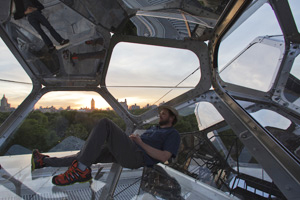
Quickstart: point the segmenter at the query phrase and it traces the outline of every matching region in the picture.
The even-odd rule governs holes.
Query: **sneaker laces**
[[[74,179],[75,181],[76,177],[74,177],[74,175],[78,177],[79,179],[80,175],[77,173],[80,172],[79,169],[78,170],[76,166],[75,168],[73,164],[72,166],[70,166],[68,170],[63,174],[65,179],[70,180],[71,177],[73,181]]]

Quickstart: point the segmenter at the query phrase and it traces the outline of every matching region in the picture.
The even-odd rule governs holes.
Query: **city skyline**
[[[47,111],[51,110],[55,111],[64,110],[75,110],[84,111],[103,110],[111,110],[113,109],[109,106],[105,108],[98,108],[94,105],[96,105],[96,102],[93,97],[90,101],[90,105],[88,106],[77,108],[72,108],[70,105],[66,107],[56,107],[52,105],[42,106],[37,106],[37,104],[35,105],[33,109],[36,110],[43,110]],[[0,104],[0,111],[12,111],[16,109],[19,105],[15,107],[11,106],[11,104],[9,104],[9,98],[6,97],[4,93]],[[150,105],[149,103],[144,106],[137,105],[136,103],[132,105],[128,105],[127,102],[126,98],[124,101],[119,101],[120,104],[127,110],[133,110],[142,108],[146,108],[154,106],[156,107],[156,105]]]

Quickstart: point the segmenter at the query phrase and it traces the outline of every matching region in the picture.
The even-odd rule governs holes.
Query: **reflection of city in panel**
[[[1,93],[0,116],[0,166],[1,198],[10,199],[184,199],[298,199],[300,188],[300,115],[300,107],[299,12],[300,2],[295,0],[235,1],[215,1],[193,0],[186,1],[150,0],[92,0],[88,1],[70,0],[51,1],[45,0],[8,0],[0,3],[0,89]],[[88,172],[83,182],[64,187],[64,182],[73,183],[69,175],[78,176],[73,172]],[[81,162],[83,158],[97,157],[90,163]],[[91,143],[99,146],[85,155]],[[111,145],[111,141],[118,141],[120,134],[123,139],[116,145]],[[154,149],[149,150],[144,144],[146,138],[150,139],[147,144]]]

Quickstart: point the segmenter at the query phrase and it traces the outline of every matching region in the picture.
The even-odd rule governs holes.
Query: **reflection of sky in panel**
[[[265,4],[259,9],[242,24],[223,41],[221,42],[219,52],[218,60],[219,70],[220,70],[232,59],[246,47],[251,42],[258,36],[275,35],[282,35],[282,32],[278,24],[277,20],[273,11],[269,4]]]
[[[277,73],[277,63],[280,55],[280,51],[276,48],[263,44],[255,44],[248,49],[230,65],[220,73],[221,78],[225,81],[231,83],[244,86],[249,88],[256,89],[264,91],[268,91],[271,86],[276,73]]]
[[[200,102],[197,107],[196,114],[198,117],[200,121],[201,125],[200,130],[202,130],[206,128],[223,120],[223,118],[212,104],[207,102]]]
[[[268,126],[277,128],[285,130],[286,129],[290,126],[291,123],[290,120],[273,111],[264,109],[251,114],[256,120],[260,122],[261,125],[265,127]]]

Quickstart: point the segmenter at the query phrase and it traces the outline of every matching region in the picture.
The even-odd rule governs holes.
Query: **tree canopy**
[[[80,112],[75,110],[69,111],[65,110],[54,113],[43,113],[37,110],[31,112],[14,134],[12,139],[7,147],[17,144],[29,149],[34,149],[36,148],[44,152],[48,151],[67,137],[72,136],[85,140],[86,140],[93,127],[100,119],[107,118],[111,120],[123,130],[125,130],[126,126],[123,120],[113,111],[98,110],[91,112]],[[196,131],[198,127],[195,115],[190,115],[185,117],[181,117],[179,121],[174,127],[180,132],[185,132]],[[0,113],[0,122],[3,123],[10,113]],[[132,111],[132,114],[141,114],[147,110],[143,109]]]

